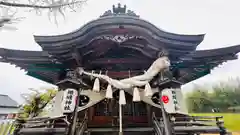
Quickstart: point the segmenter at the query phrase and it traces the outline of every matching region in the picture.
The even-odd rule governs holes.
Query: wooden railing
[[[14,127],[14,120],[7,119],[5,120],[0,120],[0,135],[13,135],[13,132],[15,128]]]

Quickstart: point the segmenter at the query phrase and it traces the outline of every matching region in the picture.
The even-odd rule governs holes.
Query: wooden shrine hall
[[[153,131],[147,128],[152,127],[153,114],[158,120],[163,117],[160,101],[161,101],[159,93],[164,89],[169,88],[179,89],[182,85],[209,74],[211,69],[226,61],[237,59],[237,54],[240,50],[240,45],[222,48],[207,50],[196,50],[197,46],[204,40],[204,34],[188,35],[171,33],[158,28],[149,22],[140,18],[140,16],[130,10],[126,10],[126,6],[116,5],[112,10],[108,10],[98,18],[88,23],[76,30],[72,32],[60,35],[48,36],[34,36],[35,40],[41,47],[43,51],[16,50],[4,48],[0,48],[0,61],[12,64],[26,71],[27,75],[58,86],[60,92],[68,88],[81,89],[78,94],[79,102],[73,112],[67,114],[68,120],[72,122],[71,128],[78,121],[87,120],[87,125],[86,130],[92,134],[99,134],[106,130],[93,130],[96,128],[113,128],[121,125],[126,135],[130,132],[130,127],[139,127],[130,133],[134,134],[143,135]],[[125,105],[119,111],[119,104],[121,96],[121,91],[124,86],[128,89],[132,86],[137,87],[141,90],[147,87],[151,88],[153,93],[149,96],[141,97],[140,102],[133,102],[133,98],[134,92],[126,90],[124,94],[125,98]],[[171,62],[159,73],[152,75],[152,78],[147,75],[149,67],[158,59]],[[131,82],[127,78],[138,78],[134,76],[146,77],[147,82],[143,85],[121,85]],[[105,98],[106,90],[110,83],[112,87],[112,93],[111,98]],[[187,115],[187,113],[174,113],[173,116],[180,115]],[[91,90],[95,88],[101,89],[97,93]],[[122,123],[119,125],[120,118],[119,114],[121,110]],[[59,113],[66,114],[57,109]],[[77,130],[75,135],[80,135]],[[70,127],[67,131],[73,133],[73,130],[69,131]],[[116,131],[112,129],[111,133]],[[166,60],[161,59],[163,56]],[[82,74],[77,74],[81,71]]]

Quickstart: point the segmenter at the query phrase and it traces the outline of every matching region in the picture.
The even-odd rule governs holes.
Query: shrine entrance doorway
[[[119,91],[117,91],[113,93],[113,99],[106,99],[99,103],[94,106],[93,106],[92,110],[93,112],[91,124],[89,124],[93,126],[95,125],[99,125],[99,123],[102,123],[102,126],[106,126],[117,127],[119,126]],[[147,105],[143,102],[133,102],[132,99],[132,95],[125,93],[126,100],[126,104],[122,106],[122,115],[123,127],[133,127],[146,126],[147,122],[148,124]]]

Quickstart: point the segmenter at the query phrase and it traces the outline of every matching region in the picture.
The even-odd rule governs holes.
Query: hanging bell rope
[[[141,101],[139,89],[136,87],[133,89],[133,102],[137,102]]]

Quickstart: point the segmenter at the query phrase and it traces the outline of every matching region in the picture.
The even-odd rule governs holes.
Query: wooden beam
[[[144,59],[129,58],[102,58],[100,59],[95,60],[89,62],[92,64],[151,64],[151,62],[148,58],[148,60],[143,58]]]

